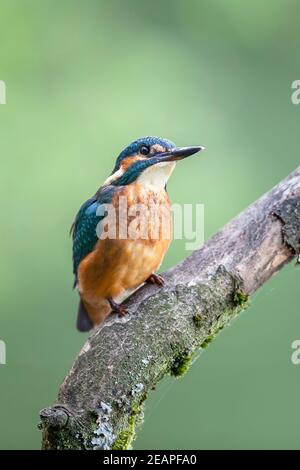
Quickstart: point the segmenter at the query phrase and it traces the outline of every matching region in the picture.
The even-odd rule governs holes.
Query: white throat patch
[[[143,185],[153,187],[157,189],[162,189],[164,188],[176,165],[176,162],[163,162],[152,166],[147,169],[137,178],[137,182]]]

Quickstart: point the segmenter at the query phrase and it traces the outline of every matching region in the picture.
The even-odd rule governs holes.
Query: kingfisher
[[[170,245],[172,238],[172,222],[170,201],[166,188],[167,182],[173,171],[177,162],[203,150],[202,146],[178,147],[168,139],[151,136],[147,136],[136,140],[123,149],[117,158],[113,172],[92,197],[81,206],[72,225],[74,286],[78,291],[80,298],[77,317],[77,330],[85,332],[99,325],[113,312],[121,316],[128,314],[122,303],[128,296],[146,282],[162,286],[164,282],[163,278],[156,274]]]

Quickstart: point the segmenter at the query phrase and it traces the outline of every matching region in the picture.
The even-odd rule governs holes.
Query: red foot
[[[126,308],[122,305],[117,304],[113,299],[109,298],[110,299],[107,299],[112,309],[112,313],[116,313],[117,314],[121,317],[122,317],[128,314],[128,312]]]
[[[149,276],[149,278],[145,281],[148,283],[157,284],[155,285],[163,286],[165,283],[164,279],[160,276],[155,274],[153,274]]]

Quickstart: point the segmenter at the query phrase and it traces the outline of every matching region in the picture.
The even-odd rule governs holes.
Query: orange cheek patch
[[[126,171],[131,165],[137,161],[145,160],[147,158],[143,158],[142,156],[135,155],[135,156],[128,157],[123,160],[121,164],[121,166],[122,170]]]

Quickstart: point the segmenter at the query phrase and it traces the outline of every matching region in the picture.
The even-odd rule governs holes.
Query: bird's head
[[[176,162],[196,153],[204,149],[204,147],[197,146],[193,147],[178,147],[172,142],[166,139],[151,136],[147,136],[139,139],[128,145],[120,154],[117,159],[113,173],[106,181],[104,185],[124,186],[137,181],[144,184],[149,184],[160,187],[164,187],[176,164]]]

